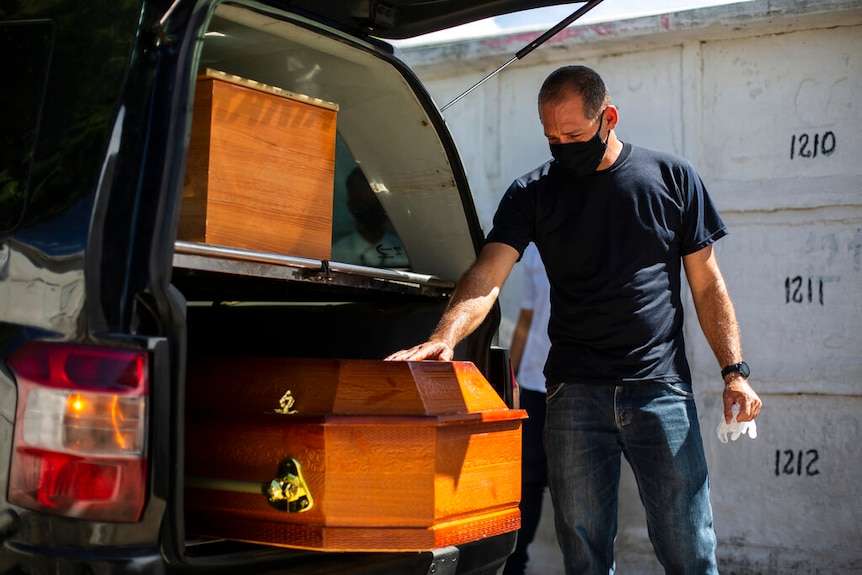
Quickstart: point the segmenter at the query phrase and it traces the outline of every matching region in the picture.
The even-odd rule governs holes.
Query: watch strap
[[[733,373],[740,373],[743,377],[748,378],[750,374],[750,369],[748,364],[744,361],[737,363],[728,365],[723,368],[721,372],[722,378],[725,378],[729,375]]]

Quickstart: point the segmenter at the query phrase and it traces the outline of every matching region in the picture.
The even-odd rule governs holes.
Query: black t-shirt
[[[522,253],[531,241],[535,242],[545,265],[551,285],[551,317],[548,330],[552,346],[544,371],[549,383],[576,381],[592,383],[689,382],[691,377],[684,350],[681,290],[681,257],[702,249],[728,233],[698,174],[688,162],[676,156],[625,144],[618,160],[609,168],[579,179],[572,178],[553,160],[514,181],[502,198],[486,241],[506,243]]]

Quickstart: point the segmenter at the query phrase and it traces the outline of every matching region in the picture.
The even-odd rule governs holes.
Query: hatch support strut
[[[443,112],[515,61],[523,58],[549,39],[603,1],[604,0],[588,0],[584,5],[527,45],[519,51],[506,62],[494,70],[440,109],[441,114]]]

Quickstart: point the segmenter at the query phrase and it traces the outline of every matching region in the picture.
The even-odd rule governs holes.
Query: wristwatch
[[[723,368],[721,372],[722,378],[726,378],[730,374],[734,373],[738,373],[742,375],[746,380],[750,375],[750,369],[748,365],[745,361],[729,365]]]

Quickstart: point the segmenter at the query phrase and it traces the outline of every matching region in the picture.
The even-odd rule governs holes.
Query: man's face
[[[581,96],[573,94],[556,103],[546,103],[540,107],[540,119],[544,129],[544,133],[550,144],[562,144],[587,141],[594,137],[600,128],[598,118],[589,119],[585,117]]]

